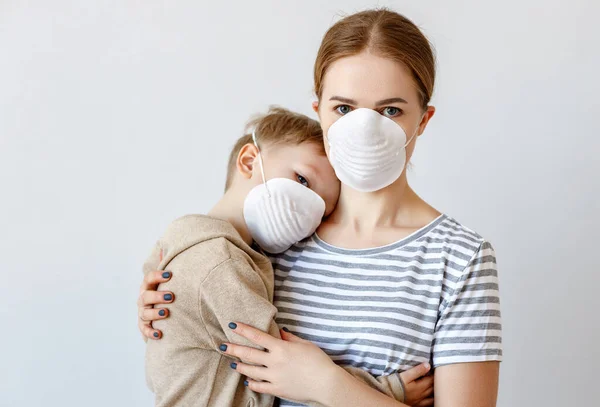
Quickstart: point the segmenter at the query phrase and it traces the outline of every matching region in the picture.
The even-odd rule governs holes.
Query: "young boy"
[[[332,211],[338,198],[340,185],[324,152],[322,133],[319,123],[305,116],[279,108],[272,108],[267,114],[249,123],[247,132],[235,145],[229,159],[225,195],[207,215],[189,215],[174,221],[154,248],[144,267],[145,273],[168,268],[173,278],[161,285],[161,289],[177,292],[177,301],[156,312],[170,315],[168,319],[156,321],[154,327],[169,332],[160,341],[148,341],[146,355],[146,374],[149,387],[156,394],[156,406],[216,406],[271,407],[274,400],[272,396],[254,393],[243,384],[244,378],[229,366],[231,362],[218,347],[225,342],[253,345],[231,332],[227,325],[232,321],[244,322],[279,338],[280,332],[274,320],[277,311],[273,304],[274,276],[270,261],[261,251],[282,252],[296,242],[314,233],[321,219]],[[404,399],[403,385],[397,374],[376,379],[360,369],[346,368],[354,376],[400,401]],[[253,246],[254,240],[260,247]]]

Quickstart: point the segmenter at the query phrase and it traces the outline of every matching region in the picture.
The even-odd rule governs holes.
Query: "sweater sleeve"
[[[277,310],[270,301],[271,296],[260,276],[251,265],[240,260],[228,259],[213,269],[199,287],[199,306],[202,319],[211,338],[213,348],[220,352],[219,347],[223,342],[228,342],[246,346],[259,347],[246,339],[234,333],[227,325],[231,322],[241,322],[254,327],[275,337],[280,338],[279,330],[275,320]]]
[[[149,255],[145,261],[142,270],[144,275],[148,274],[148,273],[159,269],[160,263],[162,259],[162,248],[160,242],[156,242],[151,251]]]

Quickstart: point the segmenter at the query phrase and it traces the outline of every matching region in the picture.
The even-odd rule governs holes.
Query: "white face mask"
[[[253,239],[261,248],[270,253],[280,253],[286,250],[295,243],[313,234],[321,222],[325,209],[325,202],[319,195],[307,187],[286,178],[274,178],[266,182],[262,157],[259,149],[259,156],[263,183],[253,188],[245,199],[243,213],[246,224]],[[253,134],[254,144],[258,147],[254,133]]]
[[[337,176],[343,184],[362,192],[371,192],[379,190],[391,184],[399,178],[403,171],[406,163],[406,146],[415,138],[416,132],[407,142],[407,137],[402,127],[390,119],[373,110],[365,108],[359,108],[343,116],[331,125],[328,131],[327,138],[329,145],[329,158]]]

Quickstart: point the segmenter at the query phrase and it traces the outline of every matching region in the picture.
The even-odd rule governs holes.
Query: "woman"
[[[317,100],[313,105],[322,125],[328,157],[343,185],[335,212],[321,224],[315,235],[273,259],[276,275],[275,299],[279,326],[299,335],[286,334],[282,341],[239,323],[234,331],[268,350],[264,352],[227,343],[227,353],[255,366],[239,362],[236,370],[249,377],[248,384],[256,392],[265,392],[282,398],[281,405],[293,405],[284,399],[321,402],[326,405],[387,406],[404,405],[358,383],[331,362],[363,368],[374,375],[388,374],[430,360],[435,370],[435,406],[494,406],[496,402],[501,351],[501,327],[497,276],[494,249],[484,239],[423,201],[408,185],[405,168],[414,150],[416,140],[424,131],[435,110],[429,103],[434,88],[435,66],[431,45],[417,27],[405,17],[387,10],[371,10],[351,15],[339,21],[326,33],[315,62],[314,77]],[[164,281],[158,272],[142,286],[140,309],[167,302],[153,284]],[[147,322],[141,322],[144,334],[151,337],[154,332]],[[146,320],[157,319],[157,313],[147,312]]]

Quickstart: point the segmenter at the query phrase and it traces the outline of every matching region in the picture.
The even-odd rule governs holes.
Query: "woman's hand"
[[[157,340],[162,337],[162,332],[158,330],[154,330],[152,326],[152,321],[166,318],[170,315],[168,309],[156,307],[154,305],[170,303],[174,302],[174,296],[172,292],[167,292],[157,291],[158,285],[169,280],[173,274],[167,271],[155,271],[146,274],[140,288],[140,294],[137,301],[138,309],[138,327],[145,341],[149,338]]]
[[[329,380],[336,375],[338,370],[345,374],[318,346],[283,330],[281,332],[282,340],[273,337],[259,330],[241,323],[230,325],[235,333],[266,349],[266,351],[253,348],[226,343],[224,353],[238,358],[244,362],[232,363],[231,367],[240,373],[248,377],[247,384],[250,389],[259,393],[266,393],[282,398],[307,403],[314,402],[323,403],[329,388]]]
[[[428,364],[422,364],[400,373],[400,377],[404,385],[405,395],[405,404],[415,407],[426,407],[434,405],[433,390],[434,392],[434,377],[431,375],[426,376],[430,368]]]

